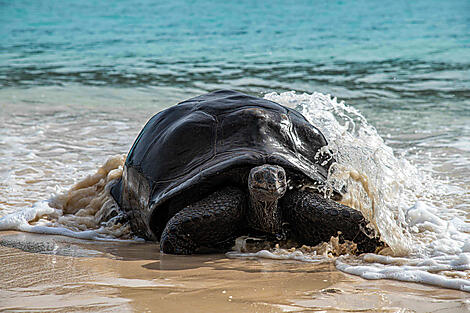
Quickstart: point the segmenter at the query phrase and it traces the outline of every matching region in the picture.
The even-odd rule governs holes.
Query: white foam
[[[417,249],[405,256],[398,257],[374,254],[369,253],[356,257],[347,255],[341,256],[334,261],[337,269],[347,273],[360,276],[366,279],[392,279],[401,281],[427,284],[470,292],[470,235],[459,232],[452,225],[453,221],[446,222],[429,212],[428,207],[420,202],[409,210],[413,217],[410,224],[414,226],[429,225],[439,225],[443,227],[425,227],[425,232],[432,232],[432,237],[426,236],[421,243],[417,237],[415,242]],[[291,252],[285,249],[275,249],[270,251],[264,250],[253,253],[246,253],[235,251],[226,254],[230,257],[267,258],[281,260],[293,260],[305,262],[324,262],[332,259],[331,255],[327,257],[297,250]]]
[[[366,254],[359,258],[342,256],[336,260],[336,265],[339,270],[369,279],[390,279],[428,284],[470,292],[470,221],[465,217],[468,212],[447,206],[443,199],[447,195],[469,194],[465,190],[445,182],[438,181],[425,172],[420,171],[405,159],[395,156],[392,149],[386,145],[377,132],[356,109],[325,95],[319,93],[298,95],[294,92],[266,94],[265,98],[300,110],[306,118],[320,129],[329,142],[328,148],[333,152],[337,163],[330,174],[329,182],[337,188],[347,188],[344,203],[361,211],[381,237],[390,247],[389,256],[373,254]],[[302,256],[297,255],[295,259],[309,258],[309,254]]]
[[[115,241],[140,240],[131,236],[129,226],[102,220],[117,206],[110,195],[109,190],[115,179],[120,177],[125,156],[117,155],[111,157],[93,174],[78,182],[68,190],[62,192],[54,196],[50,200],[37,202],[31,207],[25,207],[0,218],[0,230],[15,230],[34,233],[60,235],[81,239]]]
[[[280,260],[292,260],[313,263],[320,263],[325,262],[325,257],[321,256],[308,256],[301,252],[297,250],[292,252],[288,252],[287,250],[279,249],[275,251],[262,250],[255,252],[247,252],[231,251],[226,253],[227,257],[248,258],[262,258]]]
[[[458,276],[459,271],[470,269],[468,260],[461,260],[463,264],[452,265],[453,261],[446,264],[436,265],[431,259],[426,266],[426,261],[421,261],[414,265],[393,265],[393,258],[389,257],[385,260],[381,259],[381,256],[375,255],[367,255],[361,260],[372,263],[370,265],[348,264],[344,257],[339,257],[335,263],[337,269],[347,273],[360,276],[367,279],[392,279],[402,281],[428,284],[448,288],[470,292],[470,280],[461,278],[452,277],[440,274],[435,274],[444,271],[456,271],[451,275]],[[466,274],[462,273],[462,277],[466,277]],[[399,259],[400,263],[404,260]]]
[[[98,240],[116,240],[116,238],[112,236],[107,236],[102,233],[103,229],[79,231],[74,231],[67,228],[54,225],[49,221],[39,219],[45,216],[57,216],[61,214],[59,210],[49,207],[49,201],[41,201],[34,204],[32,207],[24,208],[0,218],[0,230],[14,230],[40,234],[59,235],[81,239]]]
[[[7,215],[0,218],[0,230],[8,230],[29,231],[32,226],[28,223],[40,218],[44,215],[56,213],[56,210],[52,208],[48,205],[48,201],[41,201],[36,203],[31,207],[27,207]]]

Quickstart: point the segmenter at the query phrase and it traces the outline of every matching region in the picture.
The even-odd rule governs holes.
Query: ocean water
[[[385,255],[341,256],[334,261],[339,270],[371,279],[385,278],[424,283],[467,291],[470,286],[470,3],[466,1],[330,1],[321,3],[272,1],[258,2],[173,1],[168,3],[148,1],[0,1],[0,218],[0,230],[13,229],[105,240],[130,239],[127,229],[98,224],[98,215],[112,206],[106,197],[106,183],[119,175],[122,159],[147,119],[157,112],[180,101],[207,91],[229,88],[266,98],[297,109],[322,130],[339,157],[335,177],[330,177],[330,183],[349,187],[344,201],[363,212],[390,247]],[[313,263],[323,258],[313,253],[278,249],[250,254],[235,250],[230,256],[285,258]]]

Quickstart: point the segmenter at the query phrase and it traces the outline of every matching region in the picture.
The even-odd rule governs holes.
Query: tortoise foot
[[[384,245],[366,226],[368,223],[362,213],[347,206],[338,203],[330,199],[326,199],[320,195],[306,191],[292,191],[284,197],[283,203],[285,218],[291,225],[291,230],[296,240],[304,244],[315,245],[325,241],[328,242],[332,236],[339,236],[340,241],[349,240],[357,244],[358,253],[370,252],[374,252],[376,248]]]
[[[161,236],[160,245],[160,251],[169,254],[191,254],[196,253],[202,248],[221,248],[226,247],[228,242],[232,242],[236,237],[240,228],[243,217],[243,210],[244,196],[240,189],[230,187],[226,187],[193,204],[186,207],[174,215],[168,222]]]

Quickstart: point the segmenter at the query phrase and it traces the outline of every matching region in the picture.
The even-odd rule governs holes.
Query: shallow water
[[[336,271],[332,262],[323,262],[315,265],[293,261],[282,262],[266,259],[228,259],[225,255],[189,256],[159,255],[157,246],[152,244],[102,243],[62,237],[37,235],[25,233],[1,233],[0,238],[0,258],[3,269],[0,279],[0,308],[7,311],[114,312],[151,312],[172,311],[213,312],[227,311],[234,312],[304,312],[313,311],[336,312],[432,312],[467,312],[470,306],[465,293],[415,284],[409,284],[387,280],[378,282],[365,280]]]
[[[389,147],[376,130],[357,109],[322,94],[299,94],[287,92],[266,94],[266,98],[298,109],[324,133],[338,162],[329,180],[339,191],[345,185],[347,192],[342,201],[361,211],[389,247],[382,255],[369,254],[358,257],[340,257],[335,260],[336,267],[345,272],[371,279],[394,279],[428,284],[466,291],[470,288],[468,189],[458,181],[443,180],[432,168],[434,160],[431,153],[418,162],[410,163],[413,155],[398,155]],[[143,123],[135,123],[140,117],[144,120],[150,118],[137,114],[146,112],[147,107],[122,107],[119,113],[112,112],[117,106],[102,106],[98,109],[90,103],[86,113],[77,112],[74,107],[50,104],[46,112],[33,111],[29,114],[11,112],[5,123],[11,123],[6,143],[16,143],[15,151],[10,148],[4,159],[18,168],[5,177],[4,183],[11,191],[3,203],[2,213],[12,213],[0,219],[0,228],[72,236],[77,238],[101,240],[134,240],[127,227],[100,225],[100,218],[113,204],[105,187],[114,178],[119,177],[124,156],[116,153],[126,151]],[[289,251],[275,248],[272,252],[247,253],[240,251],[231,253],[231,257],[248,257],[296,260],[309,263],[318,261],[317,252]],[[36,170],[38,162],[42,162],[47,157],[44,167],[54,174],[72,175],[72,180],[67,176],[59,178],[51,189],[51,179],[45,179],[43,169]],[[63,89],[36,87],[36,91],[64,93]],[[25,207],[27,197],[22,195],[26,190],[31,191],[32,208]],[[16,204],[7,202],[15,192],[24,202]],[[73,181],[78,182],[69,192],[65,187]],[[38,115],[44,123],[28,121]],[[133,112],[122,121],[123,111]],[[93,175],[84,178],[79,172]],[[45,135],[48,143],[36,144],[44,140]],[[50,202],[36,201],[51,198]],[[16,101],[27,102],[24,98]],[[34,178],[34,173],[42,178]]]
[[[64,227],[74,236],[108,239],[120,229],[103,229],[93,233],[99,226],[87,219],[76,219],[70,215],[52,221],[49,205],[42,201],[67,192],[72,185],[93,174],[110,158],[125,155],[142,126],[154,113],[189,97],[219,88],[232,88],[294,107],[319,126],[337,150],[340,162],[331,183],[348,186],[347,203],[363,211],[390,246],[388,256],[369,255],[356,258],[323,259],[328,267],[327,285],[301,284],[305,294],[298,295],[293,268],[314,281],[324,268],[313,254],[278,250],[245,259],[227,259],[223,256],[189,259],[191,272],[170,272],[207,283],[236,285],[240,296],[253,311],[291,311],[313,309],[328,311],[367,310],[374,306],[383,311],[446,309],[451,312],[468,310],[465,294],[436,287],[388,281],[381,277],[468,290],[470,258],[470,51],[470,8],[467,1],[363,2],[342,1],[319,3],[229,3],[178,1],[163,5],[145,1],[127,2],[39,2],[13,1],[0,4],[0,218],[14,213],[9,228],[24,230],[61,233]],[[14,237],[2,242],[2,272],[10,274],[0,293],[2,308],[67,310],[79,302],[81,310],[150,310],[167,300],[150,299],[147,287],[121,288],[121,278],[138,280],[125,272],[127,262],[99,254],[108,249],[139,255],[130,272],[138,272],[156,256],[145,254],[153,250],[138,243],[81,242],[65,253],[53,282],[41,282],[52,272],[53,255],[37,253],[55,246],[48,243],[56,237],[35,234],[33,243],[21,248],[22,238]],[[256,300],[247,300],[252,292],[236,271],[217,279],[203,265],[223,259],[224,266],[232,265],[244,272],[263,263],[253,271],[278,287],[285,295],[271,291]],[[174,288],[160,291],[181,303],[194,299],[203,312],[214,288],[206,292]],[[102,282],[92,286],[83,282],[94,276],[70,276],[70,280],[60,280],[66,265],[82,273],[84,268],[123,267],[110,275],[106,270],[93,272]],[[14,271],[22,258],[42,264],[24,276],[37,281],[35,290]],[[32,295],[36,304],[57,301],[57,307],[42,307],[30,302],[21,308],[13,306]],[[89,291],[102,290],[103,298],[80,300]],[[139,283],[153,285],[156,273],[150,270]],[[319,291],[340,281],[341,294]],[[47,217],[29,222],[23,217],[43,211]],[[266,274],[265,266],[286,274],[276,277]],[[335,269],[379,280],[366,281],[340,272]],[[264,259],[268,257],[298,259],[304,262]],[[228,304],[225,296],[219,295],[221,308]],[[61,290],[55,297],[49,284]],[[86,247],[97,244],[96,254]],[[60,295],[75,295],[69,302]],[[168,271],[157,277],[172,278]],[[337,102],[323,94],[339,97]],[[148,307],[134,305],[148,302]],[[292,278],[292,284],[281,283]]]

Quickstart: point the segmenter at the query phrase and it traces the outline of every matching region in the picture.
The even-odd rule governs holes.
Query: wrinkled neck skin
[[[248,222],[251,227],[255,229],[269,234],[276,235],[282,233],[282,227],[281,214],[280,209],[278,203],[279,198],[271,199],[264,201],[259,201],[257,195],[250,192],[249,201],[249,205],[250,207],[248,215]]]
[[[287,187],[286,175],[285,171],[282,167],[277,165],[264,164],[251,169],[248,178],[249,202],[248,223],[251,228],[279,237],[282,232],[281,212],[277,201],[283,196],[286,191]]]

